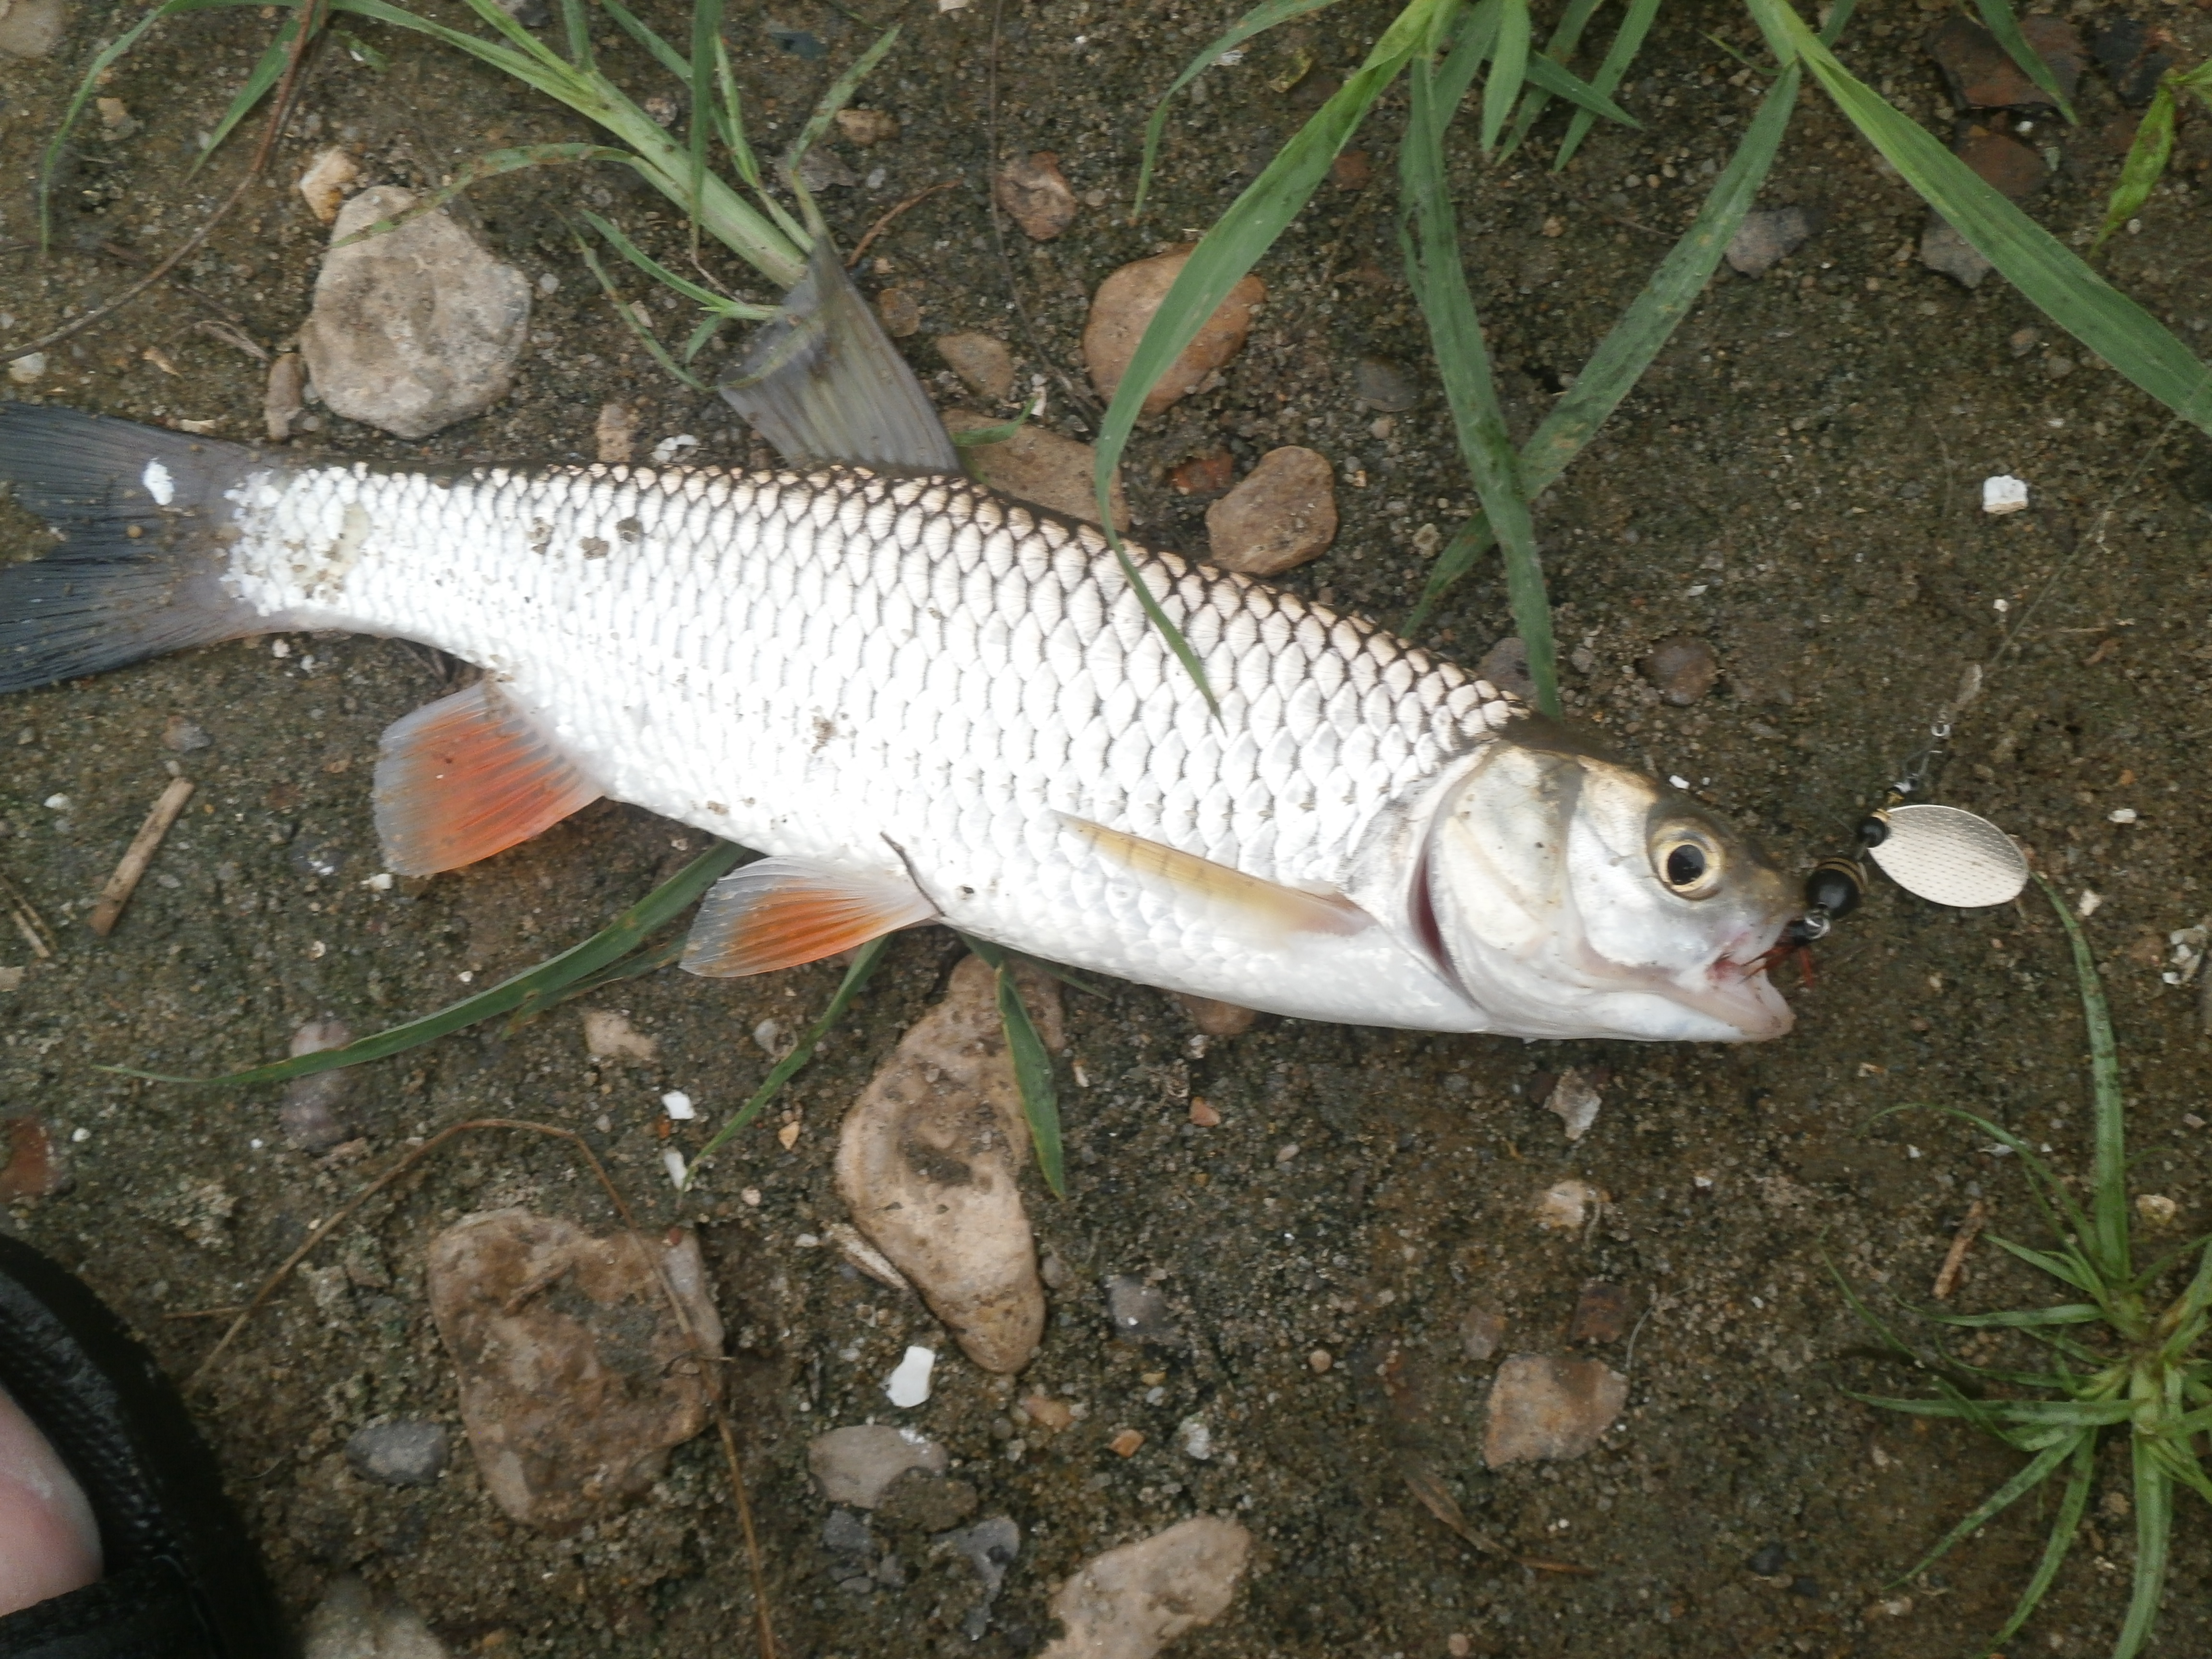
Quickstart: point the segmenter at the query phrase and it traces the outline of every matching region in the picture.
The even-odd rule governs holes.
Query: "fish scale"
[[[1340,890],[1376,818],[1519,711],[1495,690],[1382,632],[1245,579],[1133,548],[1130,554],[1197,653],[1221,700],[1218,716],[1167,648],[1097,532],[1036,516],[960,480],[897,478],[854,470],[754,474],[599,466],[434,478],[356,465],[258,471],[228,492],[240,508],[227,583],[272,625],[403,635],[483,665],[605,793],[755,848],[878,872],[905,867],[957,926],[1051,957],[1129,976],[1264,999],[1266,973],[1249,944],[1212,938],[1075,840],[1059,814],[1094,821],[1295,889]]]

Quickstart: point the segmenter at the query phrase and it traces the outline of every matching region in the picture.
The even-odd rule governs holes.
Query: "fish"
[[[794,295],[789,328],[754,353],[769,367],[732,396],[787,452],[848,451],[765,471],[596,465],[434,471],[261,450],[44,404],[0,404],[0,481],[64,538],[46,556],[0,567],[0,694],[102,672],[172,651],[279,631],[339,630],[415,641],[475,665],[479,679],[392,724],[381,738],[370,802],[386,867],[411,876],[454,871],[517,845],[602,796],[632,804],[759,853],[709,890],[690,928],[682,965],[709,976],[758,974],[813,961],[902,928],[937,922],[1047,961],[1294,1018],[1436,1031],[1732,1042],[1783,1036],[1792,1017],[1764,967],[1794,908],[1780,872],[1725,818],[1622,761],[1592,732],[1540,715],[1490,682],[1364,619],[1170,552],[1127,545],[1127,568],[1096,528],[996,496],[963,476],[933,415],[858,433],[840,407],[884,425],[880,386],[854,404],[835,349]],[[1203,689],[1146,613],[1140,581],[1196,655]]]

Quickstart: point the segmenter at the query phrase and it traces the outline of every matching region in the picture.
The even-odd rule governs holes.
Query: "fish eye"
[[[1718,890],[1723,861],[1719,849],[1703,836],[1677,830],[1662,836],[1654,846],[1653,866],[1663,884],[1678,896],[1694,900],[1710,896]]]

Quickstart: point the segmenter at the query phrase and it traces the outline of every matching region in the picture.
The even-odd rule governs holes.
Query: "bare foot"
[[[41,1432],[4,1390],[0,1388],[0,1616],[91,1583],[100,1577],[102,1564],[96,1521],[82,1490]]]

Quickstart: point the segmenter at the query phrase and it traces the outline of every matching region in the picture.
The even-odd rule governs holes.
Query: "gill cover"
[[[1547,723],[1530,722],[1485,747],[1433,823],[1419,880],[1436,949],[1466,993],[1505,1032],[1530,1036],[1610,1036],[1651,1040],[1756,1041],[1786,1033],[1793,1017],[1758,964],[1787,920],[1790,895],[1779,873],[1736,831],[1698,805]]]

